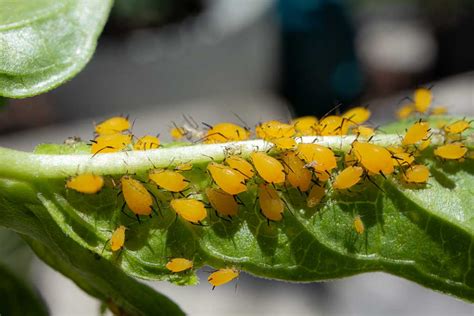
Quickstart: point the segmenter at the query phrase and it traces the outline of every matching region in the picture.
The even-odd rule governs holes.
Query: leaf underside
[[[248,191],[238,195],[243,204],[232,221],[224,221],[210,208],[204,227],[193,225],[177,217],[167,204],[172,194],[158,189],[149,183],[145,184],[160,203],[162,216],[156,215],[137,222],[126,208],[125,214],[120,211],[123,201],[110,179],[120,179],[120,174],[110,175],[104,189],[96,195],[84,195],[64,188],[65,176],[29,176],[20,172],[8,172],[7,167],[0,164],[0,196],[0,224],[21,233],[39,256],[54,267],[74,280],[89,293],[104,300],[110,300],[126,309],[137,310],[132,299],[125,298],[130,283],[138,287],[130,276],[151,280],[167,280],[183,285],[196,283],[197,279],[193,271],[175,275],[164,268],[170,257],[184,257],[193,260],[196,269],[205,265],[217,268],[233,266],[259,277],[298,282],[308,282],[338,278],[371,271],[384,271],[416,282],[427,287],[474,302],[474,160],[456,161],[443,161],[433,158],[433,148],[429,148],[416,160],[430,167],[431,177],[426,185],[413,186],[403,183],[397,175],[373,178],[380,188],[366,180],[349,191],[338,192],[330,189],[321,203],[312,209],[307,207],[304,195],[295,189],[281,187],[280,192],[287,205],[282,222],[268,223],[259,210],[256,200],[256,180],[249,181]],[[195,196],[206,201],[206,197],[199,194],[212,183],[206,172],[206,162],[197,162],[191,171],[183,173],[192,182],[190,191],[199,193]],[[9,157],[8,162],[19,161],[23,164],[43,162],[46,169],[48,156],[54,159],[60,156],[19,153],[2,148],[0,157]],[[113,230],[120,225],[128,226],[125,250],[113,254],[107,244]],[[148,162],[133,170],[135,177],[146,182],[146,173],[150,166]],[[355,215],[360,215],[365,226],[363,235],[356,234],[353,223]],[[188,151],[207,152],[204,144],[175,149],[176,153]],[[56,145],[41,147],[41,153],[68,152]],[[163,153],[163,149],[149,151],[149,155]],[[66,160],[79,157],[65,154],[61,157]],[[131,162],[136,157],[134,152],[127,155]],[[78,146],[79,152],[85,148]]]
[[[68,0],[18,0],[14,1],[6,0],[0,0],[0,95],[13,98],[20,98],[36,95],[54,88],[76,75],[87,63],[95,50],[97,39],[106,21],[112,4],[112,0],[84,0],[80,1]]]

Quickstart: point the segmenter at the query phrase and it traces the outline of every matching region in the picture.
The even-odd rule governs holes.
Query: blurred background
[[[453,114],[474,115],[474,1],[470,0],[225,0],[117,0],[92,60],[77,77],[52,92],[24,100],[0,100],[0,146],[30,151],[40,142],[61,142],[68,136],[79,136],[86,140],[92,138],[92,124],[111,115],[128,114],[135,120],[134,134],[161,133],[162,140],[169,140],[168,131],[174,121],[181,124],[184,114],[210,124],[220,121],[239,122],[233,113],[237,113],[250,127],[263,119],[285,119],[308,114],[321,116],[338,104],[343,106],[366,105],[373,111],[372,124],[377,125],[394,119],[399,102],[418,86],[432,86],[435,105],[443,105]],[[240,279],[237,291],[230,285],[213,291],[205,283],[197,287],[181,288],[165,283],[151,283],[176,301],[188,312],[197,315],[249,314],[364,315],[474,315],[474,306],[420,287],[407,281],[378,273],[327,283],[298,285],[257,279],[245,275]],[[90,315],[98,312],[98,303],[84,294],[69,281],[33,258],[31,266],[33,280],[49,304],[53,315]]]

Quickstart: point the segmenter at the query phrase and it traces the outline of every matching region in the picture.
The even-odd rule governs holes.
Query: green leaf
[[[15,0],[0,0],[0,95],[13,98],[21,98],[39,94],[54,88],[76,75],[90,59],[95,49],[97,40],[107,19],[113,0],[84,0],[80,1],[68,0]]]
[[[164,267],[170,257],[192,258],[195,268],[209,265],[216,268],[232,266],[260,277],[299,282],[306,282],[333,279],[371,271],[383,271],[409,279],[427,287],[470,301],[474,301],[474,166],[474,160],[443,162],[433,157],[433,147],[417,159],[430,167],[432,175],[427,185],[417,187],[405,185],[397,176],[372,178],[381,189],[366,180],[351,192],[337,192],[331,189],[321,204],[314,208],[307,208],[304,195],[293,189],[280,191],[288,207],[281,222],[268,223],[256,206],[256,180],[249,181],[249,191],[238,195],[242,203],[238,215],[229,222],[218,217],[210,209],[204,227],[193,225],[176,216],[168,205],[171,194],[159,190],[149,183],[145,184],[160,202],[162,215],[137,221],[129,214],[121,212],[123,198],[116,196],[120,190],[115,185],[123,174],[133,174],[138,180],[147,181],[146,173],[151,168],[192,161],[194,168],[184,174],[190,181],[196,198],[207,200],[200,192],[212,183],[205,170],[208,161],[222,161],[226,152],[234,150],[245,156],[256,150],[266,151],[270,145],[258,140],[225,144],[197,145],[91,156],[83,153],[82,149],[75,155],[64,149],[56,149],[68,155],[53,155],[54,146],[42,145],[40,151],[47,154],[32,154],[0,148],[0,224],[25,235],[32,247],[45,260],[70,277],[90,293],[98,297],[114,297],[117,305],[130,308],[122,292],[127,290],[125,275],[151,280],[167,280],[180,284],[193,284],[197,281],[194,272],[172,274]],[[65,178],[84,172],[106,175],[108,180],[103,190],[96,195],[84,195],[64,188]],[[304,142],[316,141],[342,153],[349,150],[354,136],[336,137],[303,138]],[[120,254],[112,253],[107,245],[112,232],[120,224],[128,227],[125,248]],[[399,135],[378,135],[371,141],[385,145],[400,143]],[[365,232],[359,236],[352,227],[355,215],[360,215],[365,226]],[[438,137],[432,136],[433,144],[443,141]]]
[[[46,306],[41,297],[20,278],[4,265],[0,263],[0,315],[13,315],[11,316],[19,315],[26,316],[33,315],[40,316],[49,314]]]

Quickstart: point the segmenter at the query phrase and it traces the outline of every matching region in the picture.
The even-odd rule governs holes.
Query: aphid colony
[[[366,107],[356,107],[340,115],[327,115],[320,120],[311,116],[298,118],[288,123],[272,120],[258,124],[255,129],[255,136],[274,145],[267,153],[257,149],[246,156],[228,153],[222,162],[210,161],[205,167],[210,184],[201,192],[197,192],[185,174],[193,170],[192,163],[179,164],[165,168],[155,168],[148,170],[145,181],[132,174],[123,175],[115,185],[123,199],[122,212],[132,212],[140,223],[140,217],[161,213],[163,205],[176,213],[177,217],[191,224],[205,226],[209,209],[213,209],[220,221],[230,222],[237,216],[242,201],[238,196],[252,188],[256,191],[255,207],[267,223],[283,221],[285,210],[290,210],[283,194],[293,187],[306,198],[308,208],[316,207],[330,190],[345,194],[352,191],[366,179],[380,189],[375,178],[396,175],[400,182],[417,186],[426,184],[430,175],[428,167],[415,161],[429,147],[431,137],[434,132],[427,121],[420,118],[408,128],[404,136],[400,138],[400,144],[386,147],[371,141],[376,129],[366,125],[371,113]],[[135,139],[130,130],[132,125],[126,117],[114,117],[95,125],[95,138],[90,146],[92,155],[129,150],[151,150],[161,147],[158,136],[148,135]],[[186,139],[209,144],[249,140],[252,134],[249,128],[230,123],[221,123],[213,126],[207,125],[202,129],[174,125],[170,135],[176,140]],[[460,120],[443,127],[438,133],[444,135],[445,143],[434,148],[434,154],[442,160],[461,160],[469,151],[463,143],[463,133],[470,128],[470,121]],[[88,173],[69,178],[66,183],[67,188],[86,194],[94,194],[100,191],[104,185],[104,177]],[[301,136],[340,136],[349,134],[357,135],[348,152],[344,153],[316,143],[301,143]],[[427,113],[432,102],[431,90],[422,88],[416,90],[413,102],[403,107],[398,114],[401,118],[416,113]],[[229,282],[240,275],[236,268],[225,268],[212,273],[207,280],[215,287]],[[181,273],[193,268],[193,261],[183,258],[172,258],[165,267],[173,273]],[[110,242],[110,249],[114,252],[124,249],[126,227],[121,225],[113,232]],[[363,234],[366,230],[359,214],[353,217],[353,227],[357,234]],[[150,186],[167,193],[168,200],[159,199],[150,191]],[[439,109],[430,111],[435,114],[441,113]]]

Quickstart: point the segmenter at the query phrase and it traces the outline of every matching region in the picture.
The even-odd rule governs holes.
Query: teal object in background
[[[354,46],[354,31],[347,15],[342,1],[326,0],[278,0],[277,5],[281,28],[281,93],[293,107],[295,115],[299,116],[308,115],[322,116],[333,108],[335,104],[342,102],[342,108],[349,105],[357,99],[363,87],[363,75],[356,58]]]

